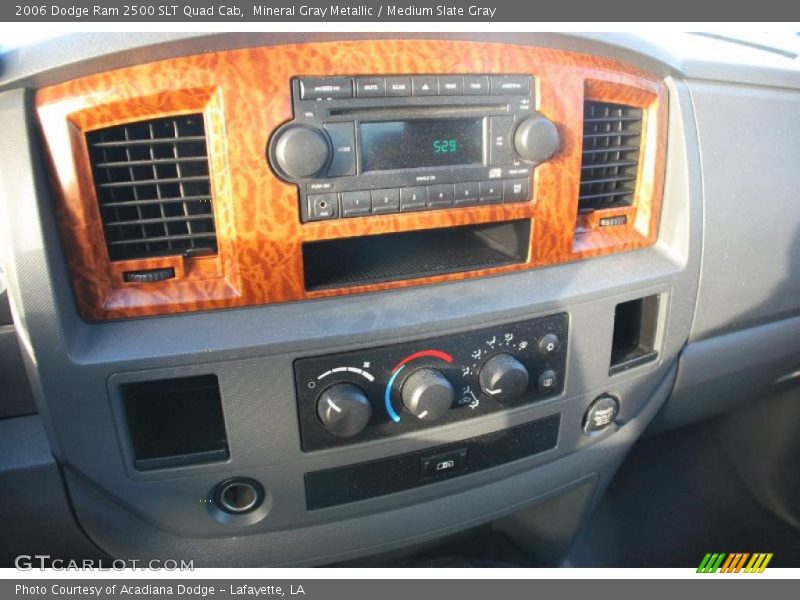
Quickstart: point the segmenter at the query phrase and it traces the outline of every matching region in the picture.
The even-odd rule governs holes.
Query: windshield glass
[[[779,53],[791,58],[797,58],[800,54],[800,32],[771,32],[767,33],[755,32],[733,33],[705,32],[700,32],[697,35],[723,40],[755,48],[769,51]]]
[[[3,34],[0,38],[0,54],[15,49],[31,45],[63,35],[64,31],[52,31],[32,32],[24,28],[19,31],[15,31],[9,28],[4,28]]]

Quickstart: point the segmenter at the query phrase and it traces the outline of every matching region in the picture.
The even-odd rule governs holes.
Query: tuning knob
[[[559,148],[559,135],[556,126],[548,119],[539,113],[522,121],[516,129],[514,136],[514,148],[519,157],[530,163],[537,164],[544,162],[553,156]]]
[[[440,418],[451,408],[454,398],[454,390],[447,378],[438,370],[431,368],[420,368],[411,374],[404,382],[402,387],[401,396],[406,409],[420,419],[430,421]]]
[[[501,402],[506,402],[518,399],[526,391],[529,381],[529,374],[525,366],[513,356],[509,354],[497,354],[488,359],[481,368],[479,375],[479,382],[483,393]]]
[[[340,383],[332,386],[323,391],[318,398],[316,410],[319,418],[330,432],[339,437],[351,437],[359,433],[365,428],[371,417],[371,405],[362,389],[355,385],[347,383]]]
[[[321,173],[328,164],[332,156],[332,150],[327,134],[318,128],[302,125],[292,125],[278,132],[273,143],[272,157],[280,173],[291,179],[302,179],[312,177]]]

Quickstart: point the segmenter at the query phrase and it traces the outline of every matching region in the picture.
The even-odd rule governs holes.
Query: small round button
[[[549,393],[556,389],[558,382],[558,377],[555,371],[551,370],[547,370],[541,373],[537,381],[537,387],[540,392],[545,393]]]
[[[557,335],[550,333],[541,338],[538,344],[538,350],[541,357],[549,357],[556,354],[560,346],[560,340]]]
[[[585,435],[596,435],[608,428],[616,418],[619,408],[619,403],[614,397],[607,395],[602,395],[592,402],[585,414],[583,428]]]
[[[502,353],[493,356],[487,360],[481,368],[479,376],[479,382],[483,393],[501,402],[505,402],[518,399],[526,391],[529,381],[528,371],[522,363],[510,354]]]
[[[431,421],[442,417],[451,408],[454,398],[454,389],[448,380],[439,370],[431,368],[420,368],[407,377],[402,387],[401,396],[406,409],[421,420]]]
[[[317,405],[317,415],[327,429],[333,434],[339,437],[351,437],[361,432],[367,425],[371,417],[371,405],[363,390],[355,385],[347,383],[340,383],[331,386],[322,392],[318,398]]]
[[[331,147],[326,134],[318,128],[301,125],[294,125],[280,131],[275,139],[273,148],[274,158],[280,172],[292,179],[304,179],[320,174],[327,165],[332,155]]]

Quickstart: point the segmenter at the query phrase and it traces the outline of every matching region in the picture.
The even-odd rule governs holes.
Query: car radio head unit
[[[478,205],[531,201],[531,168],[555,155],[559,146],[558,130],[550,120],[535,111],[534,80],[530,75],[509,74],[505,75],[453,75],[336,77],[291,79],[294,119],[280,126],[271,135],[267,150],[268,162],[280,178],[298,185],[301,221],[310,221]]]

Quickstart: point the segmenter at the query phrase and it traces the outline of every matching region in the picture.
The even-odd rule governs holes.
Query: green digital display
[[[434,154],[454,153],[458,153],[458,141],[455,139],[437,139],[432,142]]]
[[[402,121],[364,122],[359,125],[361,156],[361,167],[364,172],[372,171],[481,164],[483,149],[482,119],[473,117],[449,119],[413,119]]]

